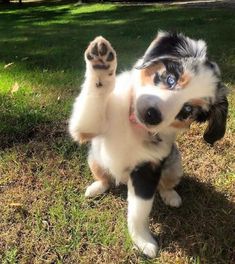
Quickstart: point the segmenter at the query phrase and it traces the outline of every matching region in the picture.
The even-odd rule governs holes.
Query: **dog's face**
[[[173,34],[160,32],[157,37],[151,44],[145,53],[142,59],[138,61],[136,66],[138,73],[137,83],[134,98],[134,109],[137,120],[153,133],[157,133],[170,126],[179,129],[188,127],[193,121],[204,122],[208,120],[209,123],[204,135],[204,139],[209,143],[213,144],[217,140],[223,137],[225,132],[228,104],[226,96],[226,89],[222,84],[220,78],[220,72],[218,67],[215,63],[208,61],[206,50],[207,50],[206,43],[201,40],[193,40],[181,34]]]

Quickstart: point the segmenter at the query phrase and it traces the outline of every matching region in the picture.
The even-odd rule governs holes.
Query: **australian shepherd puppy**
[[[69,130],[73,139],[81,143],[91,141],[91,146],[88,158],[88,162],[95,181],[86,189],[85,196],[92,197],[103,193],[108,190],[112,182],[128,184],[128,227],[130,235],[135,245],[146,255],[150,257],[155,257],[158,249],[157,243],[149,232],[148,219],[152,206],[156,190],[158,190],[163,201],[169,206],[178,207],[182,204],[181,196],[173,189],[179,182],[183,173],[179,151],[174,143],[177,133],[188,128],[192,122],[208,122],[208,126],[204,134],[204,140],[211,144],[223,137],[225,132],[228,104],[226,96],[226,89],[221,82],[219,69],[216,63],[210,61],[207,56],[207,46],[203,40],[194,40],[181,34],[173,34],[160,31],[143,56],[130,71],[124,72],[116,77],[117,59],[116,52],[108,41],[102,37],[95,38],[90,44],[85,52],[86,69],[85,78],[81,91],[74,104],[69,126]]]

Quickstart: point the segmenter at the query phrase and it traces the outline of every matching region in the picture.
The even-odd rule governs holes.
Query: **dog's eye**
[[[190,113],[192,112],[192,106],[188,105],[185,105],[184,108],[185,112]]]
[[[186,103],[182,108],[176,117],[176,119],[178,119],[182,121],[183,120],[185,120],[190,117],[193,113],[193,106],[190,105]]]
[[[171,90],[172,89],[173,89],[176,83],[176,79],[175,76],[174,76],[170,74],[171,75],[168,75],[166,80],[167,84]]]

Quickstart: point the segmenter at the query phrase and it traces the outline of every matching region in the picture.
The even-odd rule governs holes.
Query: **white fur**
[[[86,197],[93,197],[101,194],[105,192],[109,187],[109,185],[104,183],[105,182],[100,181],[96,181],[91,184],[91,185],[87,187],[85,194]]]
[[[156,257],[157,251],[158,251],[158,247],[157,243],[152,236],[149,230],[149,223],[148,219],[152,206],[154,198],[147,200],[145,200],[135,195],[135,193],[131,181],[129,181],[128,184],[128,229],[131,237],[136,246],[146,255],[152,258]]]
[[[159,189],[159,192],[161,197],[165,204],[170,206],[173,207],[178,207],[182,204],[182,200],[178,193],[174,190],[173,189],[171,190]]]
[[[108,99],[110,93],[114,87],[115,83],[115,78],[111,76],[99,76],[96,72],[92,75],[87,68],[86,78],[79,96],[76,100],[74,104],[73,112],[70,120],[69,127],[70,132],[74,139],[77,140],[78,133],[85,133],[98,134],[102,133],[105,128],[106,124],[106,111]],[[100,79],[104,80],[105,89],[97,89],[96,84]]]

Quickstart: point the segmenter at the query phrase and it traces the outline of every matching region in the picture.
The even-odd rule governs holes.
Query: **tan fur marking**
[[[96,179],[103,182],[103,183],[108,184],[110,181],[110,176],[105,169],[102,168],[97,162],[93,161],[92,162],[88,164],[90,165],[89,166],[91,171],[95,179]]]
[[[169,126],[179,129],[185,129],[189,128],[191,124],[193,121],[194,120],[188,119],[190,120],[181,121],[177,120],[170,124],[172,125]]]
[[[207,104],[207,101],[203,99],[199,99],[201,98],[197,99],[193,99],[189,102],[193,105],[196,106],[203,106]]]
[[[170,174],[166,176],[162,177],[159,183],[159,187],[166,190],[170,190],[174,188],[179,182],[180,181],[180,177],[175,177],[171,175],[174,175],[174,169],[173,171],[172,169],[171,174]]]
[[[187,73],[183,73],[180,78],[179,77],[178,84],[179,84],[181,88],[185,88],[187,84],[188,84],[191,79],[191,78],[190,74]]]
[[[89,141],[97,135],[90,133],[79,133],[79,142],[80,144],[85,143]]]
[[[154,64],[146,68],[141,70],[140,75],[141,73],[141,85],[152,84],[153,84],[153,81],[154,75],[156,72],[160,72],[164,70],[165,68],[163,64],[161,63],[156,63],[158,64]]]

